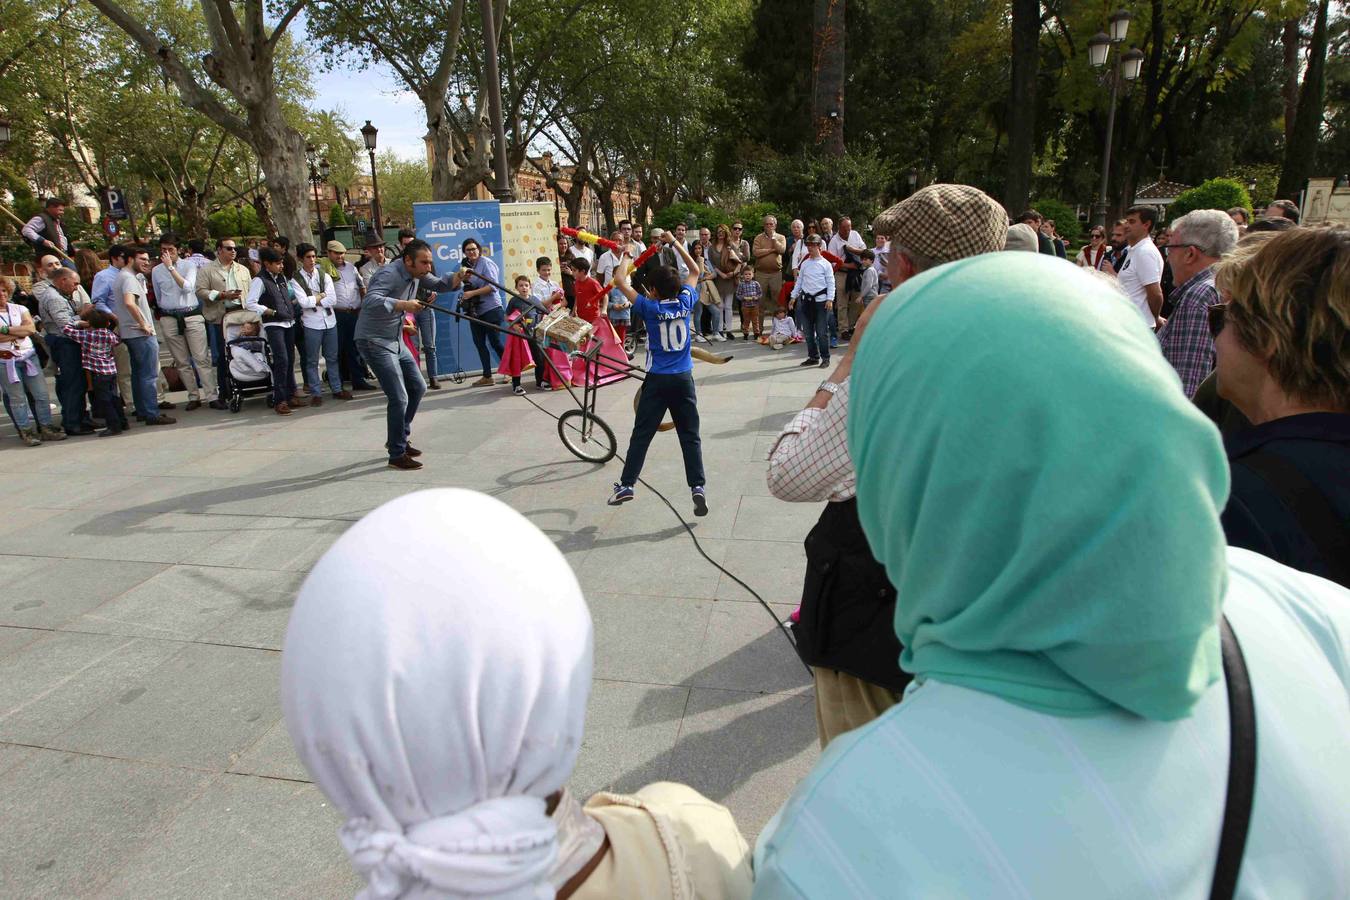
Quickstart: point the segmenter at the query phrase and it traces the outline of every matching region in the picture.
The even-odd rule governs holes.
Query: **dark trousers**
[[[307,390],[311,388],[310,380],[308,374],[308,348],[304,336],[302,323],[298,315],[291,328],[292,362],[299,360],[304,385]]]
[[[338,309],[336,316],[336,325],[339,343],[339,369],[342,380],[358,386],[366,384],[366,365],[356,345],[354,334],[359,314],[357,311],[347,312]]]
[[[228,359],[226,359],[223,326],[221,322],[207,322],[205,325],[209,348],[213,363],[216,369],[216,383],[218,392],[223,396],[228,374]]]
[[[691,372],[676,374],[648,374],[642,387],[635,417],[635,422],[621,479],[624,485],[631,486],[635,484],[642,470],[650,443],[667,411],[671,413],[681,447],[687,482],[690,488],[705,485],[695,388]]]
[[[485,327],[475,321],[470,323],[472,339],[478,353],[484,377],[491,377],[491,361],[488,349],[490,343],[500,359],[505,350],[504,337],[501,332]],[[504,319],[503,310],[499,307],[474,316],[485,323],[499,326],[503,325]]]
[[[117,392],[117,378],[115,374],[105,374],[89,373],[93,386],[93,403],[95,415],[104,420],[109,431],[119,433],[127,428],[128,424],[120,397]]]
[[[808,358],[819,359],[827,362],[830,357],[830,324],[832,320],[831,312],[826,310],[825,303],[801,296],[797,302],[804,305],[804,315],[805,323],[804,334],[807,344]]]
[[[57,369],[55,385],[61,411],[63,428],[68,432],[78,432],[86,423],[85,407],[86,393],[85,373],[82,367],[80,347],[77,342],[63,335],[47,334],[47,345]]]
[[[294,340],[292,332],[296,326],[290,328],[273,326],[264,328],[263,332],[272,356],[272,400],[274,405],[289,401],[296,393],[296,387],[294,373]]]

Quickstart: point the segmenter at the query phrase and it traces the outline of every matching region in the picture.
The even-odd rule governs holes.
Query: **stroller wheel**
[[[229,408],[232,413],[238,413],[241,411],[242,403],[242,397],[237,394],[233,394],[229,401]]]

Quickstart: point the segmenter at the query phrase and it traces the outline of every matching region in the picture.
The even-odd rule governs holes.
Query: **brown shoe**
[[[353,400],[353,395],[351,391],[345,389],[338,392],[334,395],[335,399],[344,400]]]
[[[198,399],[193,399],[195,400],[190,400],[186,406],[186,410],[190,411],[201,408],[202,402]]]
[[[162,410],[163,409],[172,409],[176,408],[176,404],[167,400],[162,402],[157,403],[157,407]]]
[[[492,386],[494,383],[493,379],[489,376],[483,376],[483,377],[473,382],[471,386],[479,387],[480,386]]]
[[[305,407],[309,405],[309,400],[301,394],[296,394],[291,397],[288,404],[293,408]]]
[[[421,456],[423,452],[408,444],[405,453],[408,457],[416,458]]]
[[[292,414],[292,408],[284,401],[274,407],[275,412],[279,415],[288,415]]]
[[[405,470],[414,470],[422,468],[424,465],[405,453],[404,455],[396,458],[390,459],[387,467]]]
[[[428,389],[433,390],[440,390],[442,387],[438,380],[435,377],[428,379]]]
[[[321,406],[323,401],[321,395],[313,395],[309,400],[310,405],[316,407]]]

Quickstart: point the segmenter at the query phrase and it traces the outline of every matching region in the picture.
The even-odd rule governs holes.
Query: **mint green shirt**
[[[1222,680],[1209,687],[1186,719],[1155,722],[1120,711],[1085,717],[1051,716],[976,690],[928,679],[878,720],[833,741],[817,765],[762,833],[755,853],[756,898],[973,897],[979,898],[1205,898],[1209,895],[1225,799],[1229,734],[1226,690]],[[1250,552],[1229,547],[1229,585],[1223,606],[1244,651],[1256,702],[1258,747],[1255,802],[1237,896],[1247,898],[1350,897],[1350,591]]]

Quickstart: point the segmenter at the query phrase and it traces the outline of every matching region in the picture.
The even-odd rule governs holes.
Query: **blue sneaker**
[[[834,337],[831,337],[829,343],[831,349],[837,348],[838,344],[838,339]]]
[[[611,506],[617,506],[634,499],[634,488],[620,483],[615,483],[613,492],[607,503]]]
[[[692,489],[692,498],[696,516],[701,517],[707,515],[708,511],[705,488],[702,486],[697,486]]]

